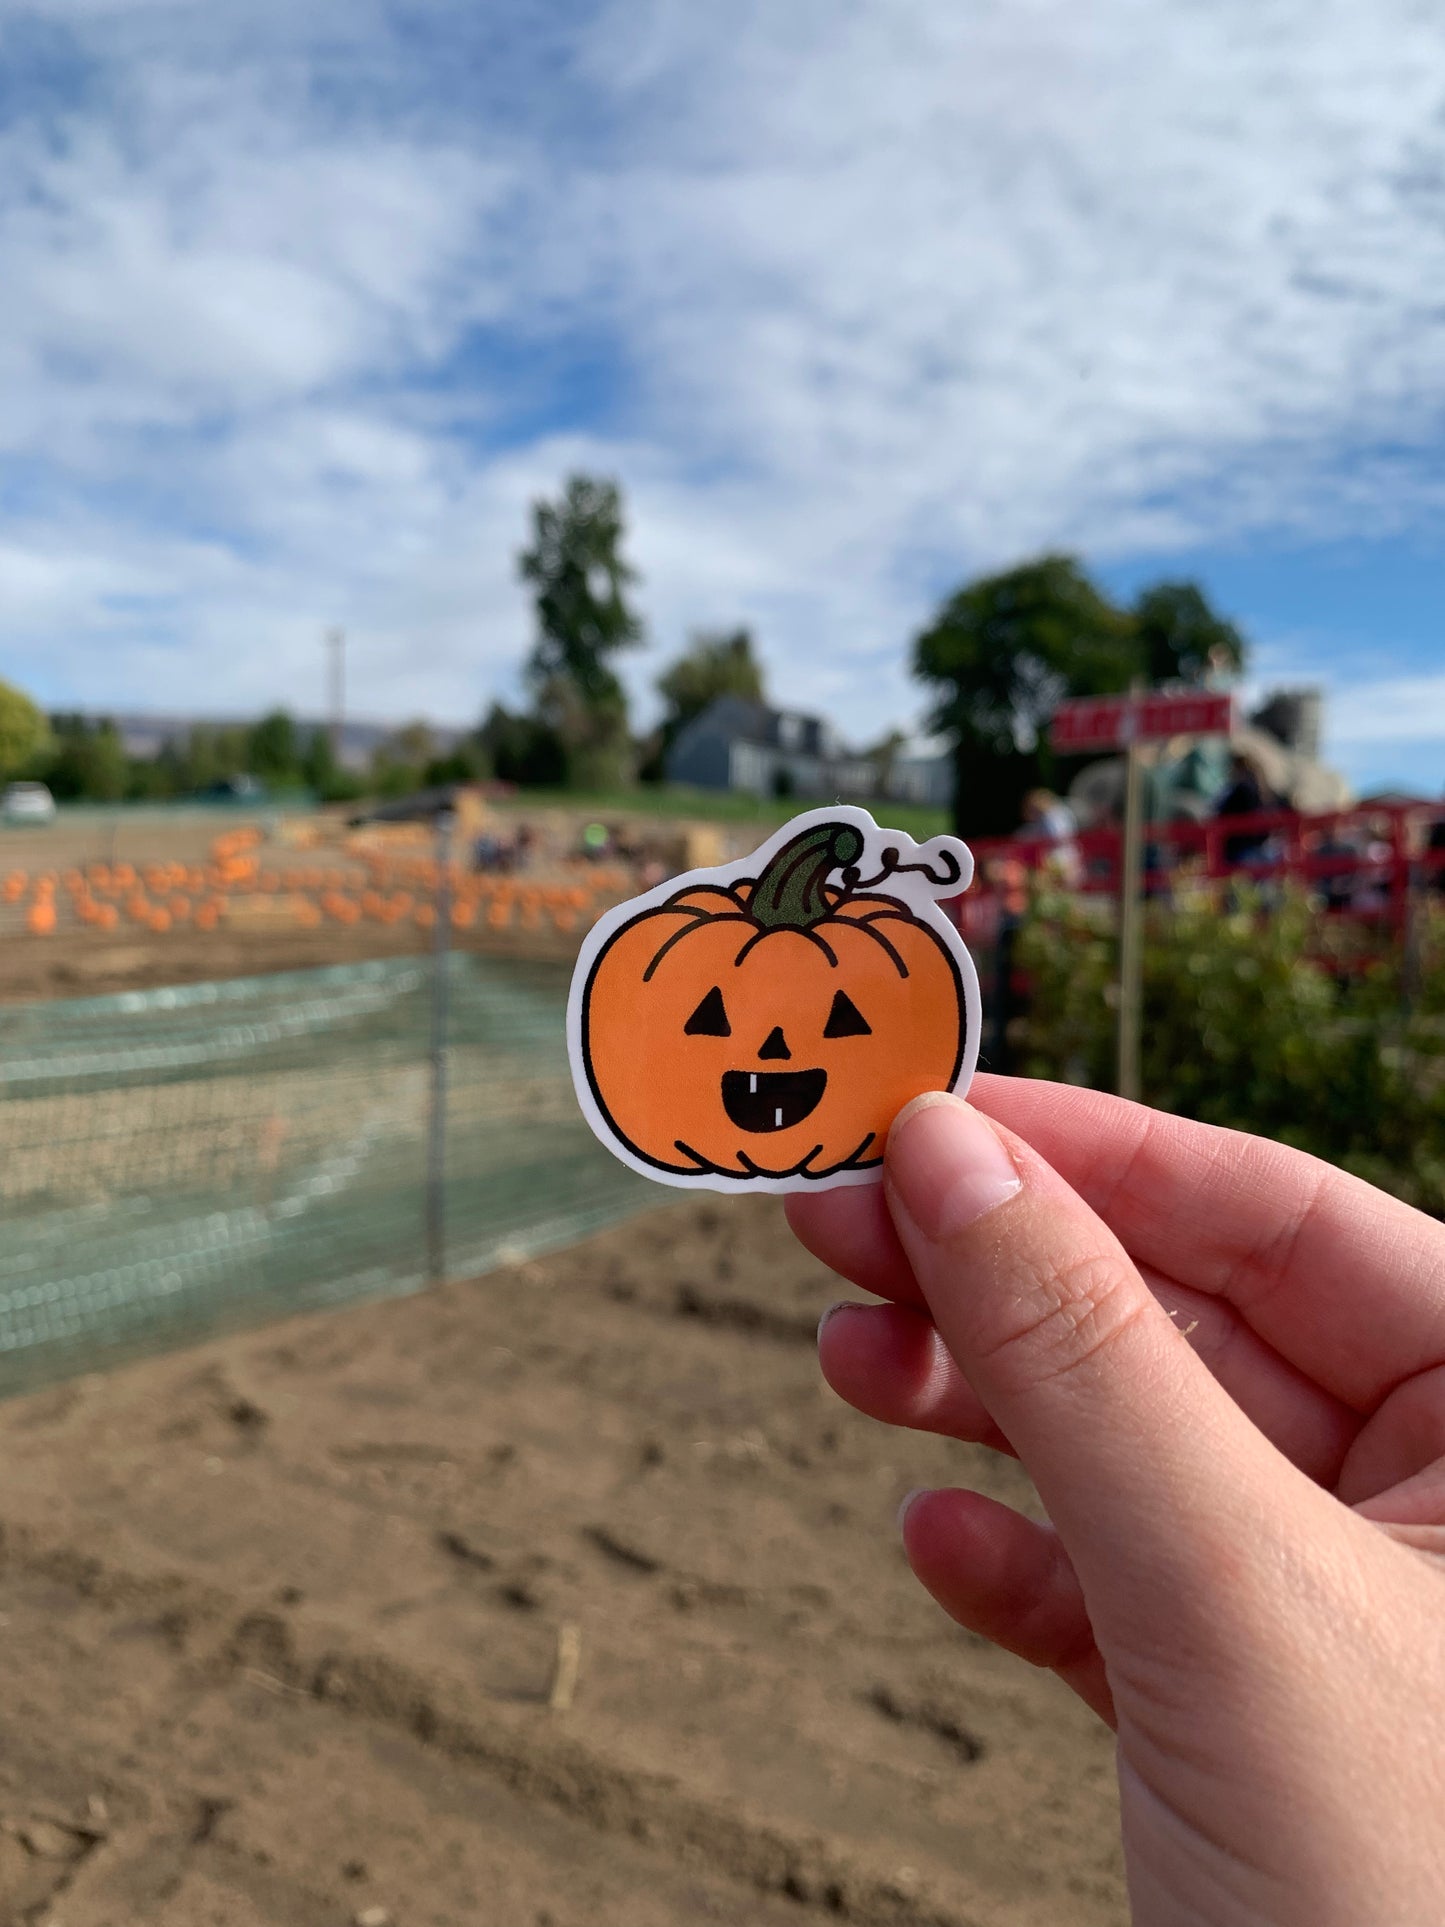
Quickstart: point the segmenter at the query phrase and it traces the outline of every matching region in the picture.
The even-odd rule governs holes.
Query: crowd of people
[[[1224,782],[1202,807],[1199,791],[1176,789],[1172,802],[1164,784],[1146,785],[1145,818],[1149,827],[1143,864],[1151,893],[1166,891],[1172,877],[1205,868],[1206,839],[1191,833],[1212,822],[1239,822],[1213,845],[1213,854],[1227,869],[1274,879],[1286,871],[1304,876],[1320,908],[1328,912],[1382,912],[1389,907],[1398,851],[1397,827],[1387,809],[1328,814],[1301,839],[1295,832],[1301,815],[1290,799],[1277,793],[1249,757],[1237,751],[1230,755]],[[1015,838],[1023,857],[1065,889],[1084,888],[1096,866],[1112,872],[1115,855],[1090,844],[1089,832],[1119,833],[1123,803],[1121,783],[1117,796],[1095,792],[1091,809],[1040,788],[1027,793]],[[1413,830],[1411,852],[1426,888],[1445,894],[1445,807]]]

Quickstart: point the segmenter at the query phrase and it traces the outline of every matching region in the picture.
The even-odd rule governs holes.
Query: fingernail
[[[817,1338],[821,1340],[824,1329],[837,1314],[864,1308],[858,1301],[835,1301],[822,1312],[817,1329]]]
[[[952,1094],[936,1092],[915,1099],[896,1119],[887,1143],[886,1180],[890,1201],[899,1204],[918,1232],[929,1241],[944,1242],[1018,1193],[1023,1183],[1008,1151],[983,1116]]]
[[[930,1488],[914,1488],[907,1493],[899,1505],[896,1516],[897,1529],[902,1532],[904,1528],[908,1512],[914,1502],[921,1497],[927,1494]]]

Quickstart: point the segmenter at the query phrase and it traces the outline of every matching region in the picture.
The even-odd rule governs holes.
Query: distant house
[[[845,748],[825,720],[738,696],[721,695],[677,733],[663,767],[668,781],[700,788],[770,796],[862,801],[877,799],[946,808],[952,799],[953,770],[949,757],[937,754],[899,754],[885,763]]]

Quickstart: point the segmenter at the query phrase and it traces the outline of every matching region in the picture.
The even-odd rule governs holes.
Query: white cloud
[[[1333,693],[1335,710],[1331,726],[1332,741],[1349,751],[1397,743],[1445,742],[1445,673],[1393,677],[1336,687]],[[1445,782],[1445,759],[1437,756],[1434,788]]]
[[[322,685],[319,628],[337,618],[352,631],[356,702],[376,712],[469,712],[508,677],[526,644],[526,612],[511,570],[530,498],[582,461],[624,478],[657,648],[696,624],[754,619],[785,697],[825,703],[859,735],[917,710],[901,649],[943,583],[1048,543],[1115,557],[1263,533],[1389,532],[1439,512],[1445,342],[1437,291],[1445,282],[1445,14],[1413,0],[1167,0],[873,0],[711,10],[675,0],[617,0],[550,34],[480,42],[481,14],[438,0],[414,10],[408,39],[383,2],[52,3],[15,10],[68,34],[87,75],[47,113],[0,136],[0,450],[24,477],[0,552],[0,605],[11,614],[12,668],[70,700],[315,705]],[[614,369],[605,429],[558,417],[530,363],[559,333],[601,345]],[[462,384],[434,379],[479,326]],[[518,382],[539,384],[528,430],[515,429]]]

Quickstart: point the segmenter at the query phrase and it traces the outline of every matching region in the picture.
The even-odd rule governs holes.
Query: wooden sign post
[[[1141,1094],[1140,1064],[1142,1023],[1144,784],[1147,745],[1186,735],[1229,735],[1233,724],[1233,696],[1208,691],[1146,692],[1137,689],[1128,695],[1073,699],[1058,705],[1050,730],[1051,747],[1069,754],[1124,748],[1126,756],[1125,803],[1119,871],[1119,958],[1116,1055],[1116,1089],[1119,1095],[1137,1101]]]

